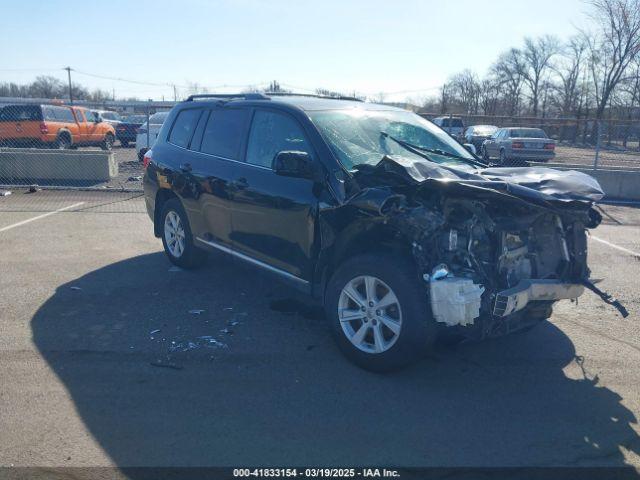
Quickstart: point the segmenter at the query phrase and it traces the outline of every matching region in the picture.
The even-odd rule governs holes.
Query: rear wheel
[[[500,165],[503,166],[507,166],[508,160],[507,158],[504,150],[501,150],[500,153]]]
[[[107,133],[104,138],[100,145],[100,148],[104,150],[108,151],[112,150],[115,140],[115,139],[112,133]]]
[[[326,313],[339,348],[352,362],[365,369],[380,372],[394,370],[417,360],[427,351],[427,347],[436,339],[436,328],[427,303],[427,294],[414,267],[400,258],[383,255],[362,255],[348,260],[336,270],[328,285],[325,300]]]
[[[70,136],[66,133],[63,133],[59,135],[58,136],[55,143],[55,147],[56,149],[65,150],[71,148],[71,140]]]
[[[206,252],[197,248],[194,244],[190,227],[187,216],[179,200],[175,198],[169,200],[164,204],[160,218],[161,224],[161,236],[165,252],[171,262],[178,266],[187,269],[195,268],[201,265],[204,261],[206,257]]]

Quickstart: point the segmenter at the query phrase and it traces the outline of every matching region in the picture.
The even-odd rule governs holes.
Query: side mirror
[[[311,157],[308,153],[300,151],[280,151],[274,158],[272,165],[273,169],[277,175],[300,178],[313,179],[315,178],[315,171],[314,164]]]
[[[467,143],[463,144],[463,146],[471,153],[475,155],[477,154],[477,152],[476,148],[473,144]]]

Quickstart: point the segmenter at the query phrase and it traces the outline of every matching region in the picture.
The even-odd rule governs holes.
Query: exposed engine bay
[[[379,216],[410,244],[411,253],[426,283],[434,320],[445,326],[461,329],[465,335],[481,338],[505,333],[520,328],[531,318],[547,318],[555,301],[562,299],[577,299],[587,286],[625,314],[624,308],[594,286],[589,280],[590,272],[587,266],[587,229],[598,227],[602,217],[592,206],[604,195],[595,179],[578,172],[564,172],[540,168],[489,168],[482,171],[462,172],[426,162],[421,163],[397,157],[385,157],[377,166],[358,172],[356,177],[363,188],[349,203]]]

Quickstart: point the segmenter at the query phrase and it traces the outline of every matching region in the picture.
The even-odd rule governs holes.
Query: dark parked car
[[[126,117],[117,125],[115,127],[117,137],[123,147],[127,147],[131,143],[135,143],[138,130],[146,120],[146,115],[132,115],[127,117]]]
[[[386,106],[345,100],[241,93],[235,96],[194,96],[172,108],[152,148],[144,155],[144,189],[147,209],[170,261],[184,269],[200,265],[209,250],[227,253],[293,285],[322,302],[339,347],[352,360],[362,367],[378,371],[395,368],[418,358],[440,333],[452,332],[476,339],[502,334],[532,325],[549,317],[555,300],[579,297],[588,281],[586,228],[595,228],[602,219],[592,205],[604,195],[593,177],[574,171],[564,172],[543,168],[487,168],[442,130],[414,113]]]
[[[525,164],[529,161],[545,162],[554,158],[556,142],[547,136],[543,130],[538,128],[510,127],[512,128],[501,128],[483,143],[481,154],[484,159],[488,161],[494,158],[498,158],[500,165],[505,166],[512,164]]]
[[[498,127],[490,125],[475,125],[467,128],[464,133],[463,138],[464,143],[471,144],[475,147],[477,153],[481,152],[484,141],[490,138],[498,129]]]

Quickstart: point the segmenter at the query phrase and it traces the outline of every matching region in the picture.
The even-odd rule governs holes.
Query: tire
[[[104,138],[102,142],[100,144],[100,148],[103,150],[108,151],[112,150],[115,140],[113,134],[109,133],[107,133]]]
[[[161,224],[160,229],[163,245],[166,255],[173,264],[186,269],[191,269],[196,268],[203,264],[206,258],[206,252],[196,247],[193,242],[193,238],[187,216],[181,203],[178,199],[173,198],[164,203],[160,219]],[[182,230],[182,243],[179,242],[180,232]],[[171,241],[175,238],[175,242]]]
[[[504,150],[500,150],[500,165],[503,166],[507,166],[508,162],[508,160],[507,158]]]
[[[129,145],[129,141],[127,140],[121,140],[120,142],[122,147],[125,148],[127,148]]]
[[[57,138],[54,144],[54,148],[61,150],[66,150],[71,148],[72,146],[71,137],[66,133],[61,133]]]
[[[490,158],[487,152],[485,146],[481,147],[482,153],[482,158],[487,162],[491,161],[490,160]]]
[[[360,367],[375,372],[386,372],[398,369],[416,361],[424,355],[436,338],[437,330],[428,303],[427,291],[422,280],[410,262],[396,256],[367,254],[350,259],[338,268],[329,281],[325,296],[325,308],[332,332],[340,349],[347,358]],[[376,279],[369,291],[377,291],[369,300],[382,301],[389,292],[395,295],[396,302],[381,309],[367,302],[364,296],[366,289],[366,277]],[[366,304],[364,312],[352,298],[354,288],[360,300]],[[340,321],[340,317],[348,311],[353,313],[350,321]],[[392,324],[397,333],[389,329]],[[360,334],[362,327],[366,333]],[[346,295],[348,289],[352,294]]]

